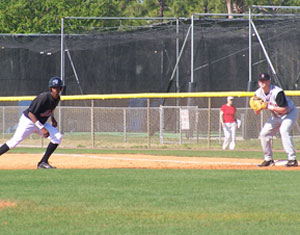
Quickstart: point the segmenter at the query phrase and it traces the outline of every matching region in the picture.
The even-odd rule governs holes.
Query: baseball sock
[[[7,152],[9,149],[8,145],[6,143],[4,144],[0,147],[0,155],[1,155]]]
[[[44,162],[48,163],[48,160],[53,152],[54,152],[58,145],[59,144],[54,144],[50,142],[44,155],[40,162]]]

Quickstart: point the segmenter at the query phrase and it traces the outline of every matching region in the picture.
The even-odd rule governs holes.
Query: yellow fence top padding
[[[234,91],[225,91],[223,92],[192,92],[170,93],[141,93],[119,94],[103,94],[75,95],[71,95],[61,96],[61,100],[96,100],[100,99],[104,100],[109,99],[125,99],[146,98],[180,98],[201,97],[205,98],[212,97],[210,98],[217,97],[225,97],[229,96],[240,97],[250,97],[254,95],[254,92]],[[0,97],[0,101],[15,101],[32,100],[37,96],[13,96],[9,97]],[[300,96],[300,91],[292,90],[294,91],[285,91],[286,95],[291,96]]]
[[[149,93],[121,94],[117,94],[93,95],[71,96],[64,96],[60,99],[65,100],[82,100],[89,99],[87,100],[98,99],[124,99],[145,98],[179,98],[200,97],[219,97],[234,96],[238,97],[247,96],[253,96],[253,92],[247,93],[249,92],[183,92],[181,93]]]

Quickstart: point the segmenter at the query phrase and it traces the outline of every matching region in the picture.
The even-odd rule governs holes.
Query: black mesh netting
[[[177,33],[175,23],[156,24],[151,27],[142,27],[130,30],[97,32],[97,30],[68,32],[65,36],[65,74],[66,94],[96,94],[176,91],[178,89],[182,92],[187,91],[190,80],[191,62],[191,41],[189,36],[183,51],[179,65],[178,88],[176,88],[176,75],[172,82],[169,82],[176,62],[176,39],[179,38],[179,51],[182,46],[190,25],[190,21],[180,21]],[[194,73],[195,91],[246,91],[248,86],[248,19],[205,19],[201,18],[195,20],[194,35]],[[0,96],[29,95],[35,95],[46,89],[51,76],[60,75],[60,35],[0,35],[0,42],[1,55],[0,60],[1,69],[0,76]],[[280,82],[283,88],[291,90],[298,88],[299,72],[300,34],[299,19],[294,17],[282,19],[266,19],[254,20],[255,24],[277,73]],[[255,35],[252,34],[252,62],[253,82],[260,72],[267,72],[271,73],[266,59]],[[257,87],[254,82],[250,86],[251,91]]]

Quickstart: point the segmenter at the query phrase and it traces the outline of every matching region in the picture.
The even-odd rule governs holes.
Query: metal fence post
[[[207,132],[208,138],[208,149],[210,149],[210,139],[211,135],[210,137],[211,127],[211,97],[209,97],[208,100],[208,130],[207,128],[208,134]]]
[[[197,106],[196,111],[196,118],[195,116],[196,122],[195,120],[196,126],[196,142],[199,143],[199,110]]]
[[[3,112],[3,124],[2,122],[3,128],[3,140],[5,137],[5,107],[2,108]]]
[[[91,132],[92,148],[96,147],[95,146],[95,137],[94,122],[94,100],[91,100]]]
[[[180,113],[181,108],[180,106],[178,110],[179,116],[179,143],[181,146],[182,142],[182,125],[181,112]]]
[[[58,127],[60,132],[62,133],[62,120],[61,109],[61,105],[59,105],[58,108]]]
[[[124,108],[123,111],[123,128],[124,142],[127,142],[127,118],[126,114],[127,116],[126,108]]]
[[[150,100],[151,99],[147,98],[147,131],[148,139],[147,143],[148,141],[147,147],[150,148]]]
[[[245,124],[244,126],[245,118],[245,114],[241,114],[241,124],[242,138],[245,139]]]
[[[160,144],[164,144],[164,109],[162,105],[161,104],[159,109],[160,115]]]
[[[219,144],[223,143],[222,142],[222,125],[220,119],[220,113],[219,116],[219,123],[218,121],[219,125],[219,129],[218,127],[219,135]]]

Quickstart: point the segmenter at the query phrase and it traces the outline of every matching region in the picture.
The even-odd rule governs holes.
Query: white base
[[[275,161],[275,166],[285,166],[287,164],[288,160],[279,160]]]

